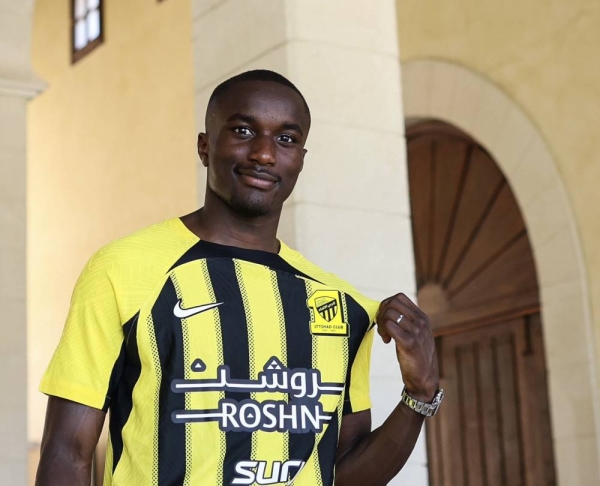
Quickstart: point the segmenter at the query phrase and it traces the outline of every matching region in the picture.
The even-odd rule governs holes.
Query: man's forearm
[[[62,486],[66,485],[73,486],[90,486],[91,482],[91,461],[86,461],[76,460],[66,451],[61,452],[56,450],[47,450],[42,452],[36,478],[36,486]]]
[[[425,417],[412,410],[400,403],[381,426],[366,436],[355,446],[343,455],[336,464],[335,485],[340,486],[365,485],[386,485],[403,467],[413,450],[421,430]]]
[[[36,478],[36,486],[89,486],[91,481],[91,471],[94,454],[106,415],[104,411],[95,409],[63,398],[51,396],[48,401],[46,418],[42,440],[40,461]]]

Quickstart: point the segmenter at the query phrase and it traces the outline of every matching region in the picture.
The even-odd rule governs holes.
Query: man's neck
[[[268,215],[255,218],[243,217],[234,213],[230,208],[220,201],[213,203],[207,198],[204,207],[181,218],[188,229],[204,240],[219,244],[242,248],[259,250],[277,253],[280,245],[276,235],[280,215],[280,211]]]

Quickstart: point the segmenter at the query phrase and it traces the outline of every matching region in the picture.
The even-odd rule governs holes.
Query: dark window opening
[[[71,32],[72,40],[72,62],[75,63],[86,55],[103,42],[103,0],[72,0],[72,28]]]

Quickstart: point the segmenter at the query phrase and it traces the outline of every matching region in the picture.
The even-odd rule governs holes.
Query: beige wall
[[[394,0],[248,0],[193,0],[195,57],[196,115],[198,129],[202,128],[206,104],[214,86],[225,78],[248,69],[264,68],[276,70],[287,76],[302,90],[311,108],[312,122],[304,168],[294,193],[284,208],[279,236],[314,262],[350,281],[369,297],[380,299],[401,291],[414,296],[415,284],[405,158],[405,146]],[[376,336],[371,369],[371,396],[373,403],[373,424],[378,427],[398,402],[402,385],[394,350]],[[427,476],[424,440],[420,442],[401,474],[389,484],[427,485]],[[199,188],[204,189],[205,171],[200,167]],[[245,39],[232,50],[232,39]]]
[[[0,484],[21,484],[25,476],[26,442],[26,339],[25,270],[26,266],[25,243],[25,176],[26,172],[25,155],[25,117],[27,100],[23,97],[9,96],[0,88],[0,270],[0,304],[3,310],[3,316],[0,323],[0,385],[2,392],[0,396]]]
[[[37,390],[39,380],[59,339],[74,283],[85,262],[95,250],[110,240],[157,221],[193,210],[197,204],[190,0],[151,1],[135,0],[105,2],[106,35],[104,44],[74,66],[70,64],[69,1],[37,0],[35,9],[32,52],[34,69],[48,84],[48,89],[30,104],[28,116],[28,283],[28,341],[29,441],[38,442],[41,436],[46,399]]]
[[[0,445],[0,484],[25,485],[27,470],[27,420],[25,411],[27,406],[26,306],[25,294],[26,290],[26,117],[27,102],[43,88],[31,70],[30,48],[32,0],[16,2],[0,0],[0,265],[0,305],[2,312],[0,323]]]
[[[600,113],[600,67],[593,47],[600,39],[600,34],[594,26],[600,19],[600,4],[582,1],[543,2],[539,0],[493,4],[464,0],[450,7],[430,0],[398,0],[399,38],[405,75],[412,80],[405,99],[411,115],[437,117],[456,123],[479,139],[494,154],[514,189],[526,218],[538,266],[545,325],[555,446],[560,484],[598,485],[597,413],[598,362],[590,366],[597,352],[600,334],[600,259],[596,250],[600,229],[600,193],[596,189],[600,176],[600,141],[595,133]],[[595,354],[593,332],[585,332],[590,319],[595,330]],[[581,263],[578,245],[580,241],[584,255]]]
[[[550,2],[543,0],[511,0],[493,3],[470,0],[448,3],[431,0],[397,0],[402,62],[416,59],[431,58],[451,61],[482,74],[497,85],[519,104],[537,126],[552,152],[572,203],[583,245],[591,293],[591,300],[595,324],[597,349],[600,349],[600,252],[598,248],[600,237],[600,138],[597,133],[600,120],[600,67],[597,50],[600,40],[600,2],[585,0],[565,0]],[[540,191],[545,188],[532,186],[531,191]]]
[[[408,120],[437,119],[450,123],[470,134],[487,149],[505,175],[513,190],[525,220],[536,263],[541,298],[552,429],[559,485],[588,486],[600,483],[598,471],[597,425],[598,421],[596,366],[593,345],[594,332],[591,320],[586,273],[572,209],[555,161],[539,132],[515,102],[483,76],[454,63],[430,60],[418,60],[402,64],[405,115]],[[540,193],[531,188],[544,188]]]

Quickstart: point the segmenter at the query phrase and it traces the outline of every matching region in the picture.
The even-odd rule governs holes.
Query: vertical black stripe
[[[334,475],[335,456],[337,449],[339,429],[338,415],[336,412],[331,420],[329,425],[318,446],[318,456],[323,486],[329,486],[333,485]]]
[[[132,393],[141,373],[141,366],[137,342],[137,333],[138,313],[123,326],[124,338],[120,353],[112,372],[106,401],[103,410],[107,411],[110,403],[110,417],[109,424],[110,438],[113,450],[113,460],[112,469],[114,473],[122,454],[123,448],[122,430],[128,419],[133,408]]]
[[[158,440],[158,485],[163,486],[171,486],[183,484],[186,466],[185,459],[185,425],[172,423],[171,415],[173,411],[185,409],[185,395],[171,392],[171,382],[175,379],[181,379],[185,378],[183,358],[183,337],[181,319],[175,317],[173,313],[174,306],[178,299],[172,281],[168,279],[159,296],[152,310],[152,315],[162,373],[159,395]]]
[[[370,323],[368,314],[352,297],[347,294],[343,293],[341,297],[343,301],[341,305],[345,305],[349,328],[348,345],[348,362],[346,372],[345,398],[343,405],[342,414],[351,413],[351,405],[349,393],[352,366],[361,343],[368,328]],[[318,448],[318,456],[323,486],[333,485],[334,478],[333,474],[338,441],[339,427],[340,427],[338,414],[336,413],[320,442]],[[341,308],[339,312],[344,312]]]
[[[348,365],[346,373],[346,389],[345,400],[343,406],[343,413],[352,413],[349,392],[352,366],[356,357],[360,345],[370,324],[370,320],[367,313],[352,297],[347,294],[342,294],[346,307],[349,324],[348,351]],[[338,441],[339,428],[340,426],[337,413],[336,413],[320,442],[318,448],[318,458],[320,467],[323,486],[328,486],[333,485],[334,478],[333,474]]]
[[[278,272],[278,284],[284,315],[286,330],[286,341],[287,367],[291,369],[297,368],[312,369],[312,336],[310,332],[310,312],[308,308],[305,281],[291,274]],[[299,434],[295,433],[289,433],[289,458],[293,460],[301,460],[306,461],[310,457],[315,441],[314,433]]]
[[[249,348],[247,322],[242,298],[237,279],[233,260],[225,259],[207,259],[207,267],[214,291],[216,302],[224,302],[218,309],[220,318],[223,349],[223,361],[230,369],[231,377],[237,379],[250,379]],[[229,486],[235,475],[235,464],[240,461],[251,459],[251,433],[229,431],[226,435],[226,448],[223,469],[223,485]],[[227,391],[224,398],[240,401],[250,398],[250,393],[231,392]]]
[[[343,410],[343,414],[352,413],[350,392],[351,374],[352,367],[360,346],[365,335],[370,326],[371,322],[368,314],[363,307],[358,304],[350,295],[344,293],[347,308],[350,332],[348,345],[349,349],[349,361],[347,370],[345,390],[345,397]]]

